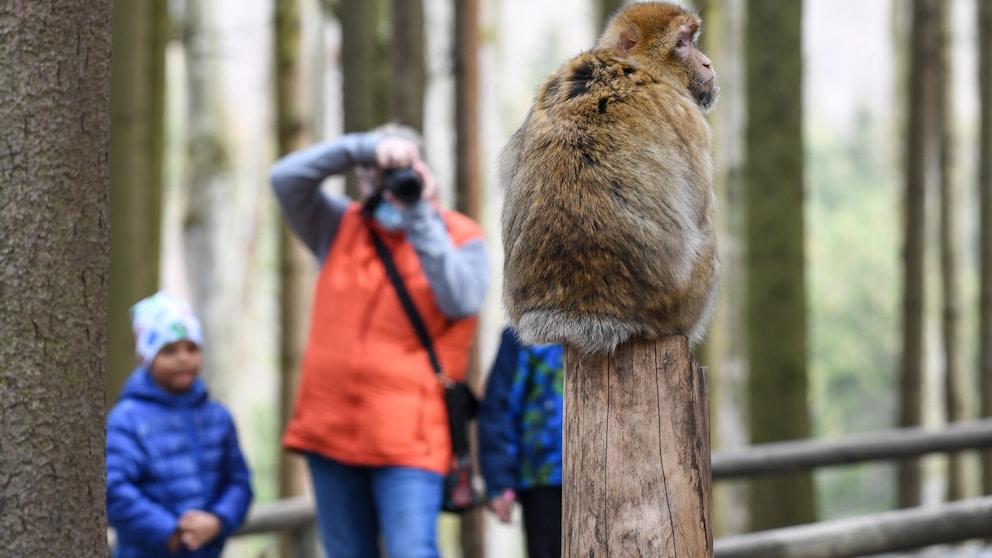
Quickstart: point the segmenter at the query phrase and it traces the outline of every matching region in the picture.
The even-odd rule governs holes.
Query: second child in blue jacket
[[[559,558],[561,554],[563,383],[563,348],[559,345],[523,346],[512,329],[506,327],[491,371],[478,419],[478,433],[481,468],[490,498],[488,506],[503,522],[509,522],[514,500],[521,503],[528,558]]]
[[[219,558],[226,539],[237,530],[245,519],[252,497],[249,471],[240,449],[235,426],[227,408],[209,398],[205,384],[199,377],[202,338],[200,325],[185,302],[161,291],[131,307],[131,317],[137,340],[137,352],[144,362],[132,373],[107,420],[107,515],[118,539],[116,558]]]

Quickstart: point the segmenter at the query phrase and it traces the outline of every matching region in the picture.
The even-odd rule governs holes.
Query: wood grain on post
[[[563,554],[564,558],[622,556],[658,558],[712,558],[711,491],[707,370],[693,361],[686,337],[673,335],[656,342],[637,341],[620,346],[611,356],[587,357],[566,346],[564,384]]]

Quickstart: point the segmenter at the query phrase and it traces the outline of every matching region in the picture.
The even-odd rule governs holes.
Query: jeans
[[[312,479],[316,500],[318,529],[326,555],[330,558],[379,558],[379,534],[382,536],[388,558],[440,558],[436,537],[436,526],[441,507],[442,489],[442,476],[434,472],[406,467],[377,467],[351,466],[313,454],[307,454],[306,458]]]

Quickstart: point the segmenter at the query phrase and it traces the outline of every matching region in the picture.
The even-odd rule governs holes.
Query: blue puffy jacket
[[[478,430],[480,466],[490,497],[494,497],[506,489],[522,490],[542,486],[562,486],[563,370],[563,350],[561,345],[522,346],[512,328],[505,328],[500,346],[488,379],[485,395],[479,411]]]
[[[107,512],[110,525],[116,530],[118,541],[116,556],[123,558],[183,557],[214,558],[219,557],[225,541],[243,522],[253,496],[248,468],[239,446],[236,430],[230,413],[219,403],[209,399],[205,384],[198,378],[187,394],[171,395],[154,384],[146,367],[139,367],[128,380],[117,403],[109,414],[107,432]],[[168,554],[166,546],[182,514],[193,509],[207,511],[221,518],[222,530],[216,539],[195,553],[184,550],[177,554]]]

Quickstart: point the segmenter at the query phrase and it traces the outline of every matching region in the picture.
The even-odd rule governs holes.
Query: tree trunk
[[[745,116],[743,75],[743,0],[696,0],[706,29],[702,36],[703,50],[713,61],[722,88],[718,107],[709,117],[713,127],[715,179],[718,210],[715,215],[723,281],[712,321],[705,341],[695,349],[701,363],[710,368],[712,437],[713,448],[733,448],[747,445],[746,338],[739,333],[744,331],[744,285],[740,278],[745,276],[743,208],[741,202],[744,193],[743,166],[743,137]],[[746,528],[746,482],[728,481],[714,486],[714,536],[743,532]]]
[[[214,0],[209,2],[187,1],[183,27],[186,61],[185,148],[182,219],[182,260],[185,264],[188,297],[204,328],[202,376],[214,398],[229,406],[243,434],[241,441],[246,455],[259,455],[272,449],[278,428],[276,395],[279,383],[272,369],[278,360],[278,277],[274,264],[278,239],[268,172],[274,155],[272,101],[273,70],[271,26],[261,24],[272,16],[269,0]],[[258,494],[274,494],[278,489],[278,460],[254,462],[253,484]],[[235,547],[245,543],[236,540],[231,542],[233,555],[245,555]]]
[[[980,231],[980,318],[979,363],[981,383],[981,416],[992,417],[992,0],[977,0],[978,16],[977,20],[978,38],[980,116],[979,169]],[[983,455],[983,493],[992,495],[992,450]]]
[[[940,148],[939,155],[940,177],[940,233],[942,296],[943,303],[942,322],[942,331],[944,350],[944,387],[946,422],[951,423],[967,419],[967,397],[971,383],[967,372],[962,365],[960,279],[960,263],[959,246],[962,240],[958,228],[960,217],[958,186],[954,173],[955,147],[953,137],[954,108],[950,61],[948,49],[951,29],[946,17],[938,60],[939,84],[938,91],[939,99],[937,108],[940,112],[938,119]],[[954,500],[966,498],[966,465],[962,453],[948,454],[947,489],[947,499]]]
[[[423,1],[392,0],[392,22],[391,61],[390,112],[392,120],[411,127],[419,131],[423,132],[425,86],[426,80],[424,12]]]
[[[111,0],[37,0],[0,3],[0,121],[5,125],[0,147],[0,299],[0,523],[0,557],[67,556],[101,558],[108,556],[105,507],[105,406],[104,371],[109,263],[109,163]]]
[[[384,52],[378,52],[377,29],[382,12],[379,8],[384,0],[340,0],[341,40],[341,63],[343,79],[343,132],[356,132],[368,130],[384,122],[387,114],[378,99],[382,99],[385,85],[381,75],[376,73],[375,68],[382,68],[387,61]],[[358,183],[353,173],[346,177],[346,192],[353,198],[359,198]]]
[[[931,167],[939,161],[937,128],[938,110],[938,71],[941,54],[940,39],[942,28],[943,0],[914,0],[910,48],[909,87],[907,143],[905,156],[906,170],[906,203],[904,219],[904,253],[903,333],[900,387],[900,427],[919,426],[922,422],[922,391],[924,356],[925,292],[925,210],[928,176],[938,176],[939,169]],[[899,467],[899,506],[904,507],[919,506],[922,475],[920,459],[903,461]]]
[[[749,348],[749,411],[751,444],[810,437],[807,397],[806,305],[804,267],[804,195],[802,121],[801,2],[784,3],[772,0],[750,0],[747,4],[746,70],[748,118],[746,141],[748,171],[746,200],[748,285],[747,290],[747,336]],[[759,530],[815,521],[814,486],[808,472],[772,478],[758,479],[751,484],[751,530]]]
[[[455,206],[457,210],[477,220],[481,218],[481,184],[480,143],[481,137],[479,125],[480,116],[479,97],[479,0],[460,0],[455,3],[455,41],[454,56],[456,149]]]
[[[374,1],[364,0],[341,0],[340,5],[341,33],[341,53],[343,80],[343,94],[344,132],[364,131],[379,123],[375,117],[372,73],[370,69],[375,60],[372,36],[375,36]]]
[[[279,248],[280,270],[279,286],[280,330],[280,434],[292,415],[299,380],[301,362],[307,339],[312,290],[315,277],[314,258],[283,221],[279,227]],[[312,112],[306,100],[308,88],[302,67],[305,58],[302,46],[301,0],[283,0],[276,3],[275,23],[276,95],[278,150],[280,156],[304,147],[313,141],[311,126]],[[279,498],[288,498],[305,494],[307,485],[305,462],[296,453],[280,452],[279,483]]]
[[[131,305],[158,289],[162,214],[162,163],[164,148],[165,54],[169,23],[166,0],[114,0],[111,95],[110,212],[111,216],[110,267],[107,342],[107,400],[112,406],[121,387],[136,364],[134,342],[128,312]]]
[[[226,272],[218,267],[225,258],[225,251],[237,251],[233,244],[222,245],[225,225],[224,212],[236,195],[231,154],[223,133],[228,129],[220,87],[220,38],[216,31],[220,26],[215,14],[216,4],[195,1],[186,3],[184,40],[187,58],[186,171],[186,204],[183,225],[183,246],[192,307],[203,323],[205,342],[202,373],[215,397],[226,401],[228,393],[222,374],[233,367],[234,359],[220,357],[230,355],[224,348],[233,346],[235,320],[222,312],[223,303],[217,287],[225,281]],[[243,275],[243,267],[239,265],[239,275]]]
[[[456,0],[455,4],[454,47],[455,113],[455,209],[478,221],[482,211],[480,147],[479,66],[479,41],[480,11],[479,0]],[[484,521],[485,510],[481,508],[462,515],[460,540],[464,558],[483,557]],[[467,380],[478,394],[482,392],[478,342],[472,347],[467,375]]]

